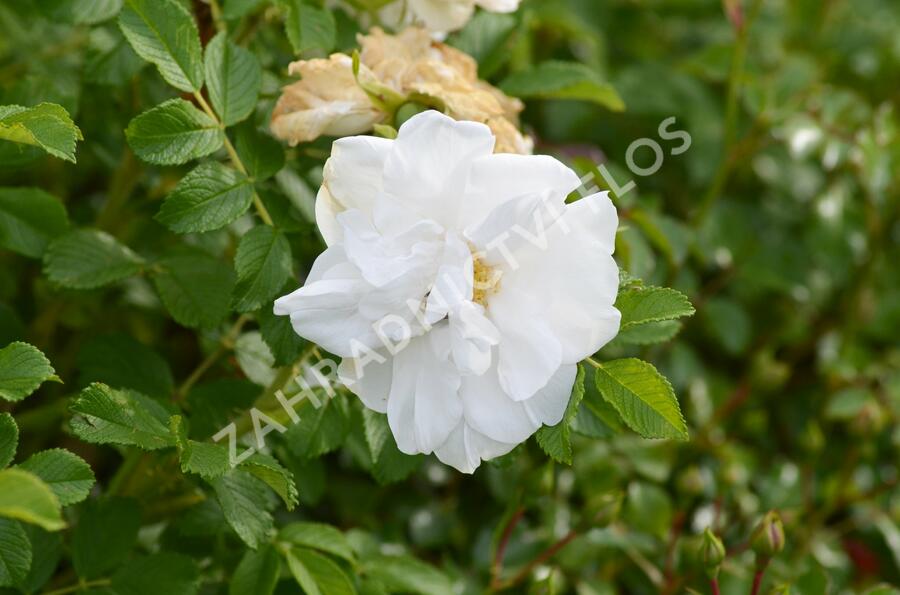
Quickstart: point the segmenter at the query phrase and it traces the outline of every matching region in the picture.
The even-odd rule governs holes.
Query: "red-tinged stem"
[[[717,578],[713,578],[710,582],[711,585],[712,595],[720,595],[720,591],[719,584]]]
[[[500,574],[502,569],[505,552],[512,534],[516,526],[523,516],[525,511],[524,508],[519,508],[508,521],[497,547],[491,570],[492,578],[492,585],[495,589],[500,583]]]
[[[750,595],[758,595],[762,584],[762,580],[767,566],[758,567],[755,573],[752,587]]]

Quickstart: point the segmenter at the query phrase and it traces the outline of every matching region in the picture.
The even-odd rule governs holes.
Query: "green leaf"
[[[91,289],[112,283],[140,273],[144,263],[142,258],[103,230],[79,229],[62,236],[51,243],[44,254],[44,272],[52,282],[61,286],[74,289]]]
[[[83,138],[79,129],[74,123],[64,107],[52,103],[41,103],[31,108],[15,105],[0,106],[0,139],[38,147],[53,156],[75,163],[75,154],[76,142]]]
[[[162,552],[129,561],[115,573],[111,580],[111,586],[116,595],[194,595],[199,591],[200,578],[199,569],[192,559],[184,555]]]
[[[18,427],[13,417],[8,413],[0,413],[0,470],[6,467],[14,460],[19,440],[19,432]]]
[[[469,21],[465,28],[450,38],[447,43],[473,57],[478,63],[478,70],[481,78],[488,78],[507,62],[512,54],[509,50],[510,41],[517,29],[518,20],[514,14],[495,13],[484,11],[480,11]]]
[[[40,592],[42,588],[53,575],[59,563],[63,550],[61,533],[55,533],[49,532],[35,525],[23,525],[32,549],[32,560],[28,575],[17,585],[24,593],[35,593]]]
[[[5,187],[0,189],[0,247],[7,249],[32,258],[40,258],[52,239],[65,233],[69,225],[66,210],[60,200],[38,188],[17,188]]]
[[[174,440],[167,426],[168,414],[162,406],[149,398],[134,392],[114,390],[104,384],[94,383],[81,391],[69,407],[74,415],[71,421],[72,430],[81,439],[94,444],[115,444],[138,447],[147,450],[154,450],[174,446]]]
[[[202,164],[187,174],[167,197],[155,218],[176,233],[203,232],[219,229],[232,222],[245,213],[253,201],[253,185],[247,177],[236,170],[215,162]]]
[[[289,569],[297,582],[308,595],[356,595],[356,590],[346,573],[334,562],[328,558],[310,549],[295,547],[285,553]]]
[[[260,327],[260,332],[264,341],[269,348],[274,358],[274,366],[279,367],[290,365],[300,357],[306,344],[304,340],[296,334],[291,324],[289,317],[275,315],[272,308],[263,306],[257,314],[257,321]],[[293,282],[288,282],[290,286],[283,287],[279,293],[283,295],[290,292],[293,287]]]
[[[266,484],[249,473],[240,469],[234,469],[224,476],[211,481],[216,497],[229,524],[247,545],[255,549],[266,540],[274,525],[273,516],[260,505],[268,498]]]
[[[738,355],[747,349],[753,336],[753,323],[747,311],[735,301],[724,298],[711,298],[704,304],[701,313],[702,320],[707,331],[727,352],[733,355]]]
[[[650,483],[636,481],[629,484],[623,514],[628,525],[636,530],[664,538],[671,528],[673,512],[672,502],[667,493],[659,487]]]
[[[294,550],[288,550],[285,554],[286,560],[290,573],[306,595],[324,595],[319,588],[317,583],[311,572],[302,561],[294,552]]]
[[[292,275],[292,259],[290,245],[285,235],[269,226],[260,225],[252,229],[241,238],[235,258],[235,266],[238,278],[232,301],[232,308],[239,312],[250,312],[271,304],[280,290]]]
[[[48,18],[60,22],[75,24],[95,24],[115,17],[122,8],[123,0],[40,0],[37,4],[41,11]]]
[[[583,64],[557,61],[547,61],[525,71],[513,73],[500,84],[500,88],[506,93],[516,97],[532,99],[568,99],[590,101],[614,111],[622,111],[625,107],[620,97],[611,85],[600,80],[599,75]]]
[[[264,387],[269,386],[275,379],[277,373],[274,367],[274,359],[268,347],[262,339],[261,334],[257,331],[250,331],[241,335],[235,342],[234,349],[235,357],[242,372],[253,382]]]
[[[247,15],[261,6],[265,0],[224,0],[223,5],[223,18],[231,20],[238,19]]]
[[[684,261],[691,241],[691,231],[686,225],[675,219],[659,213],[636,210],[631,214],[631,219],[641,230],[644,234],[666,257],[669,262],[678,268]]]
[[[130,389],[152,397],[168,398],[174,390],[174,380],[169,364],[155,351],[129,335],[116,333],[96,336],[90,339],[83,345],[78,353],[77,364],[80,371],[79,379],[83,386],[92,382],[102,382],[113,388]]]
[[[191,435],[197,438],[207,438],[212,436],[244,411],[251,407],[262,390],[250,381],[227,378],[222,378],[196,385],[189,394],[187,400],[191,414]]]
[[[284,502],[288,510],[292,510],[298,504],[298,493],[293,474],[283,466],[273,457],[263,453],[257,452],[241,464],[241,468],[267,484]]]
[[[56,531],[65,527],[61,514],[59,501],[51,489],[35,475],[26,471],[15,468],[0,470],[0,517],[10,518],[37,525],[49,531]]]
[[[87,53],[84,69],[85,80],[100,85],[118,86],[126,83],[140,71],[146,63],[134,53],[129,44],[118,28],[96,28],[91,31],[90,38],[90,46]]]
[[[247,550],[237,567],[229,585],[229,595],[272,595],[277,584],[281,568],[280,556],[273,546],[265,545],[256,550]]]
[[[186,473],[194,473],[207,480],[223,476],[231,469],[228,450],[225,446],[206,442],[200,442],[188,439],[183,418],[179,415],[170,417],[170,426],[178,452],[182,471]]]
[[[32,547],[24,528],[17,521],[0,518],[0,587],[10,587],[20,583],[27,577],[32,561]]]
[[[672,388],[668,381],[649,363],[632,358],[604,362],[595,371],[595,379],[597,388],[601,394],[618,412],[629,427],[645,438],[669,438],[683,440],[688,439],[687,426]]]
[[[695,310],[686,295],[674,289],[659,287],[643,287],[619,292],[615,305],[622,315],[620,329],[625,330],[639,325],[656,322],[672,320],[682,317],[694,315]]]
[[[294,522],[283,527],[279,533],[279,539],[296,546],[303,546],[319,550],[346,560],[352,564],[355,558],[350,544],[342,532],[333,526],[321,523],[307,522]]]
[[[119,25],[135,52],[144,59],[156,65],[162,77],[171,85],[182,91],[188,92],[199,91],[203,84],[203,68],[201,46],[197,26],[192,16],[178,0],[128,0],[119,17]]]
[[[329,10],[304,3],[303,0],[281,0],[289,11],[285,21],[286,34],[296,54],[300,55],[314,50],[319,55],[326,55],[334,48],[336,41],[336,26],[333,14]]]
[[[665,342],[670,340],[678,334],[683,326],[681,322],[674,320],[665,320],[667,321],[651,322],[630,327],[620,331],[613,342],[618,343],[623,343],[637,345],[647,345]]]
[[[119,566],[129,555],[137,540],[141,522],[141,509],[134,500],[122,498],[110,498],[99,500],[89,500],[83,506],[72,536],[72,562],[79,577],[83,579],[94,579]]]
[[[451,581],[447,576],[433,567],[417,559],[407,556],[394,556],[377,555],[368,558],[362,566],[363,572],[370,578],[381,582],[390,591],[399,591],[424,595],[449,595],[455,592]]]
[[[84,500],[88,495],[95,482],[94,474],[90,466],[81,458],[68,450],[60,449],[50,449],[35,454],[17,467],[30,472],[47,484],[56,496],[61,506],[67,506]]]
[[[363,408],[362,413],[365,438],[371,460],[371,472],[378,482],[383,485],[398,482],[405,479],[422,465],[424,457],[420,455],[411,456],[400,451],[391,432],[386,415],[378,413],[367,408]]]
[[[190,103],[180,98],[174,98],[150,109],[132,119],[125,132],[129,144],[139,158],[147,162],[159,165],[179,165],[213,153],[224,144],[225,134],[213,119]]]
[[[568,404],[561,421],[553,426],[544,426],[539,429],[536,434],[537,441],[546,454],[558,462],[571,465],[572,463],[571,427],[585,392],[584,381],[584,369],[578,365],[576,377]]]
[[[342,444],[349,430],[348,420],[340,399],[336,398],[328,398],[325,394],[321,393],[317,395],[319,402],[318,408],[312,401],[305,399],[295,409],[299,417],[299,422],[290,426],[285,436],[290,451],[297,456],[303,458],[314,458],[335,450]]]
[[[584,385],[585,391],[578,414],[573,422],[572,429],[589,437],[606,439],[625,432],[627,428],[615,408],[603,398],[598,389],[593,366],[585,366],[585,381]]]
[[[230,266],[218,259],[198,250],[184,248],[170,253],[156,263],[158,270],[154,276],[154,283],[164,305],[178,323],[191,328],[211,328],[220,323],[228,313],[229,303],[234,283],[234,273]]]
[[[262,81],[262,73],[260,65],[255,55],[231,42],[224,31],[216,35],[207,45],[205,51],[205,71],[208,91],[210,100],[221,121],[227,126],[235,124],[249,117],[255,109]]]
[[[26,343],[20,342],[14,342],[0,350],[0,399],[16,402],[21,400],[33,393],[44,382],[51,380],[59,380],[55,375],[55,371],[49,361],[40,350]]]
[[[291,168],[282,168],[275,177],[278,186],[281,191],[288,199],[290,203],[307,222],[314,223],[316,219],[315,212],[316,193],[312,190],[307,182]]]
[[[237,152],[249,175],[256,181],[266,180],[280,171],[285,163],[284,149],[280,143],[269,135],[258,130],[248,121],[237,128],[235,147]]]

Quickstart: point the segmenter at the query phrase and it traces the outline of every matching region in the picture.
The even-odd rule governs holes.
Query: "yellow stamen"
[[[501,272],[483,262],[477,255],[473,254],[473,301],[485,307],[487,306],[487,299],[489,295],[496,292],[499,288]]]

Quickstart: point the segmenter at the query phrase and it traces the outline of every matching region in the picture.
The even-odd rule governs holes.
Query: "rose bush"
[[[8,0],[0,5],[0,593],[244,594],[655,593],[895,593],[900,580],[898,306],[898,229],[897,10],[893,1],[638,3],[626,0]]]

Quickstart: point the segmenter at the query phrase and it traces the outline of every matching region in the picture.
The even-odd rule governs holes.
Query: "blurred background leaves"
[[[551,462],[533,440],[468,478],[425,458],[400,455],[381,420],[344,393],[273,444],[273,453],[295,480],[300,505],[291,512],[249,470],[220,481],[229,498],[206,497],[170,450],[158,454],[84,443],[68,410],[72,397],[94,381],[108,384],[123,399],[147,399],[168,418],[173,392],[188,411],[190,439],[204,440],[249,407],[266,384],[309,349],[267,312],[226,320],[233,284],[247,284],[239,259],[252,216],[240,214],[223,228],[176,237],[153,217],[187,169],[152,166],[134,157],[124,132],[133,118],[174,95],[158,73],[135,54],[115,22],[122,3],[111,0],[4,0],[0,5],[0,104],[34,108],[50,101],[63,107],[80,131],[75,164],[43,154],[39,144],[0,144],[0,340],[28,342],[42,350],[65,385],[50,383],[22,403],[2,403],[19,426],[15,465],[44,449],[66,447],[89,463],[98,481],[90,498],[64,510],[68,529],[61,535],[21,523],[0,532],[31,543],[33,565],[9,564],[16,588],[27,593],[64,588],[74,583],[132,593],[262,593],[332,585],[322,593],[344,593],[346,574],[360,592],[477,593],[491,586],[516,592],[593,594],[710,592],[699,551],[708,526],[729,552],[718,575],[722,593],[748,593],[756,567],[750,537],[767,510],[779,511],[787,543],[766,568],[764,593],[786,584],[793,594],[897,592],[876,584],[900,584],[900,425],[900,275],[898,74],[900,70],[900,6],[892,0],[525,0],[515,15],[481,13],[447,42],[477,57],[481,76],[526,99],[523,125],[536,139],[536,151],[560,156],[601,187],[635,181],[636,187],[615,197],[622,219],[616,254],[621,267],[650,285],[675,287],[689,296],[698,316],[681,322],[663,321],[605,347],[601,357],[644,357],[665,373],[679,395],[690,435],[689,442],[650,442],[636,437],[597,392],[593,369],[586,367],[585,393],[572,422],[572,466]],[[293,276],[302,278],[321,248],[310,209],[330,143],[328,138],[285,151],[266,134],[268,117],[291,60],[354,48],[354,33],[373,22],[362,1],[332,6],[302,1],[226,0],[221,6],[184,2],[207,45],[220,20],[261,65],[258,105],[247,121],[229,132],[278,231],[270,241],[290,251]],[[34,187],[28,200],[45,207],[39,230],[27,238],[9,233],[13,187]],[[628,145],[643,137],[658,142],[665,156],[660,170],[645,178],[629,171]],[[690,149],[675,155],[681,141],[661,136],[661,122],[674,117],[671,129],[690,133]],[[269,525],[282,529],[270,546],[246,550],[247,536],[266,536]],[[236,493],[262,507],[235,524]],[[71,227],[84,236],[71,252],[64,241],[45,247]],[[102,254],[104,266],[93,271],[83,263],[86,245]],[[287,531],[296,522],[328,523],[339,535],[308,529]],[[202,272],[209,296],[182,291]],[[141,576],[167,576],[166,587],[141,585]],[[654,155],[640,148],[633,160],[647,168]],[[258,297],[248,292],[237,302],[255,308]]]

